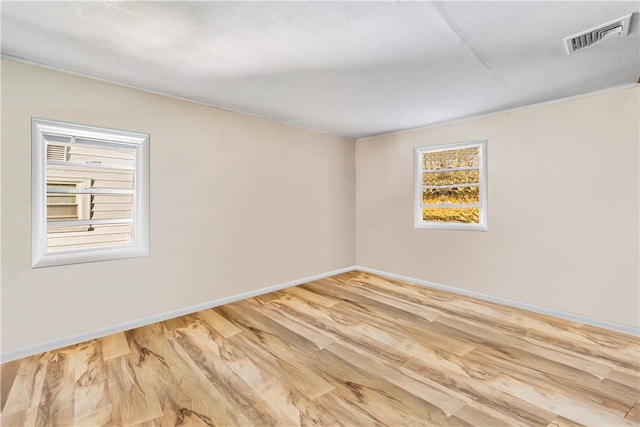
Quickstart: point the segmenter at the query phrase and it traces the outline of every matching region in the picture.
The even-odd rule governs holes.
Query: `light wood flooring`
[[[13,362],[2,364],[2,426],[97,426],[101,425],[138,426],[310,426],[437,425],[456,426],[479,425],[575,426],[584,425],[623,426],[640,425],[640,343],[637,338],[358,272],[352,272]]]

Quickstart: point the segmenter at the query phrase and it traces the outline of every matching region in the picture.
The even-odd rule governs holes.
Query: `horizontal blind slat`
[[[85,235],[90,232],[93,235],[120,234],[118,233],[130,233],[132,228],[131,224],[110,224],[98,225],[92,224],[93,230],[88,231],[89,226],[69,227],[62,227],[52,228],[48,230],[47,236],[53,238],[61,236],[76,236]]]
[[[47,160],[47,166],[67,166],[79,168],[96,169],[113,169],[128,170],[132,171],[136,168],[132,165],[128,165],[113,163],[91,163],[84,161],[71,161],[51,160]]]
[[[81,236],[62,236],[50,237],[48,238],[49,246],[66,246],[79,244],[112,242],[117,241],[128,241],[130,238],[130,233],[126,232],[124,233],[102,234],[95,235],[90,232],[86,232],[86,234]]]
[[[57,227],[80,226],[84,226],[106,224],[126,224],[133,223],[133,220],[129,218],[125,219],[100,219],[88,220],[66,221],[53,221],[55,222],[48,221],[47,223],[48,227]]]
[[[445,209],[456,208],[477,208],[481,207],[479,203],[467,204],[456,204],[444,203],[442,204],[421,204],[422,209],[423,208],[436,209],[441,208]]]
[[[448,172],[459,171],[463,171],[480,170],[479,166],[476,166],[472,167],[463,167],[453,168],[431,169],[424,169],[420,170],[424,173],[435,173]]]
[[[442,186],[434,185],[423,185],[422,188],[425,189],[444,189],[448,188],[469,187],[477,187],[481,184],[477,183],[463,183],[465,184],[461,184],[441,185]]]
[[[47,188],[47,194],[103,194],[126,195],[134,195],[134,190],[120,189],[102,189],[98,188],[84,189],[74,189],[56,188],[51,187]]]

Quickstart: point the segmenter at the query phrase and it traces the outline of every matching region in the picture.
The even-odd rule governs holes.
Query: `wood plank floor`
[[[352,272],[13,362],[2,364],[2,426],[199,426],[420,425],[631,426],[640,424],[640,341],[633,337],[359,272]]]

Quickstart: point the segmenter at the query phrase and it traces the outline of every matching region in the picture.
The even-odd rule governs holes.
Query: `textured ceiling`
[[[357,138],[450,120],[636,82],[640,74],[639,16],[635,14],[630,35],[568,57],[565,52],[562,38],[640,9],[640,2],[185,2],[1,2],[2,54],[63,69],[351,138]]]

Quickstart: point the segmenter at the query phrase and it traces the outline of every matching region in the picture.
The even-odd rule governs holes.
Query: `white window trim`
[[[487,173],[487,139],[457,143],[417,147],[414,148],[414,228],[454,230],[488,231],[487,206],[488,208]],[[480,192],[479,223],[475,224],[459,223],[435,222],[424,221],[422,214],[422,190],[423,186],[422,175],[422,154],[427,152],[451,150],[471,147],[479,147],[480,159],[479,169],[480,175],[479,182]],[[463,170],[468,168],[460,168]]]
[[[42,119],[32,118],[32,267],[40,267],[149,256],[149,134],[115,130]],[[47,156],[43,133],[71,134],[77,137],[111,141],[129,145],[136,150],[136,157],[134,181],[135,185],[131,237],[131,242],[125,245],[100,248],[92,248],[53,252],[47,252],[47,237],[46,196],[47,192],[46,177]]]

